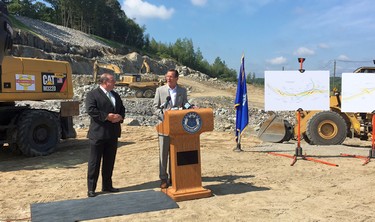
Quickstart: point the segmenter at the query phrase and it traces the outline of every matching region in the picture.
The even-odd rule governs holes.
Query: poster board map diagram
[[[298,71],[265,71],[265,111],[295,111],[301,108],[304,110],[329,110],[329,71],[306,71],[302,73]]]
[[[357,112],[370,113],[375,110],[375,105],[374,101],[375,97],[375,74],[371,73],[342,73],[342,103],[341,110],[344,112]]]

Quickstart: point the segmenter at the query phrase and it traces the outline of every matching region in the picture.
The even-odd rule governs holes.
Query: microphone
[[[169,102],[170,102],[171,98],[172,97],[168,96],[167,95],[166,100],[163,106],[160,107],[163,109],[167,107]]]
[[[192,108],[193,105],[188,102],[184,104],[183,109],[188,109]]]

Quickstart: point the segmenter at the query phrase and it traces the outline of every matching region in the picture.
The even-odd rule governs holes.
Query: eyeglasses
[[[171,76],[165,76],[165,78],[169,79],[173,79],[177,77]]]

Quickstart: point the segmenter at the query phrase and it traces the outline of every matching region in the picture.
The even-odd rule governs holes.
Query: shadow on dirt
[[[270,190],[270,188],[264,187],[258,187],[254,186],[250,183],[242,182],[238,182],[235,180],[242,180],[248,178],[252,178],[255,176],[249,175],[223,175],[225,176],[203,177],[202,180],[204,182],[208,182],[212,183],[216,182],[216,184],[208,185],[204,185],[203,187],[211,190],[214,195],[220,195],[239,194],[248,192],[259,191],[263,191]],[[147,189],[159,189],[160,183],[159,179],[156,181],[150,181],[145,183],[139,184],[132,186],[121,188],[119,189],[123,192],[128,191],[135,191]]]
[[[250,183],[237,181],[235,180],[241,180],[255,177],[252,175],[222,175],[224,176],[204,177],[201,179],[205,182],[218,182],[217,184],[209,185],[205,186],[205,188],[210,189],[213,193],[215,195],[222,196],[220,195],[238,194],[256,191],[261,191],[270,190],[270,188],[264,187],[258,187],[254,186]]]
[[[56,148],[55,152],[47,156],[27,157],[10,152],[6,147],[1,149],[0,150],[0,172],[6,172],[22,170],[34,170],[38,169],[59,168],[76,168],[76,165],[82,164],[86,164],[88,160],[90,150],[89,145],[88,139],[69,139],[61,142]],[[135,142],[123,142],[119,141],[118,145],[119,149]]]

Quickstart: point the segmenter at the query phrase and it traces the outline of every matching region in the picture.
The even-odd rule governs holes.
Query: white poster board
[[[302,73],[298,71],[265,71],[265,111],[288,111],[297,110],[301,108],[304,110],[329,110],[329,71],[306,71]]]
[[[344,112],[366,112],[370,113],[375,110],[375,74],[369,73],[342,73],[342,99],[341,110]]]

